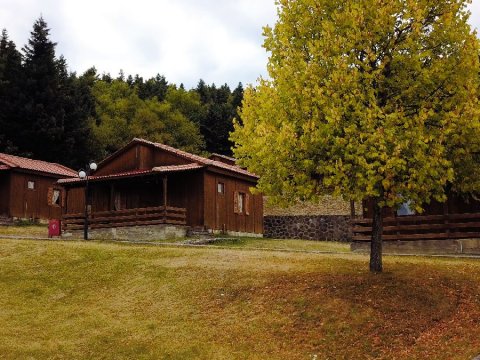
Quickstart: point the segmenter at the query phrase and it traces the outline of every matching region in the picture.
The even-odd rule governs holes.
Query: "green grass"
[[[259,249],[277,249],[281,250],[304,251],[335,252],[350,252],[350,244],[348,243],[325,241],[297,240],[299,239],[277,239],[255,238],[230,238],[228,239],[223,239],[215,242],[211,245],[233,248],[239,248],[250,249],[254,248]]]
[[[39,237],[48,237],[48,225],[34,225],[26,224],[28,225],[6,226],[0,226],[0,235],[16,236]]]
[[[367,272],[367,256],[348,254],[324,254],[208,248],[174,248],[94,242],[56,241],[0,240],[0,358],[15,359],[310,359],[382,359],[469,359],[480,353],[480,262],[475,260],[390,257],[385,258],[385,272],[376,276]]]

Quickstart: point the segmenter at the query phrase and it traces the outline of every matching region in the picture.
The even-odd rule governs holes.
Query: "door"
[[[217,180],[216,185],[216,229],[224,231],[226,230],[226,203],[225,186],[225,182]]]
[[[34,219],[38,217],[38,209],[39,205],[38,201],[39,201],[38,197],[39,191],[38,192],[39,183],[35,180],[31,180],[27,178],[26,180],[25,187],[26,188],[25,193],[23,208],[23,212],[24,218],[30,219]],[[47,200],[45,198],[45,203]]]

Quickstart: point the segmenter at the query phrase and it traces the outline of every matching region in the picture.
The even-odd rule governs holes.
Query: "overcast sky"
[[[80,73],[94,65],[100,73],[108,72],[116,76],[121,68],[127,74],[139,74],[146,78],[161,74],[169,81],[177,84],[184,83],[187,88],[195,87],[201,77],[208,83],[227,84],[234,88],[238,83],[254,83],[259,76],[266,74],[267,55],[262,46],[262,26],[275,24],[276,10],[273,0],[0,0],[0,28],[6,28],[12,40],[21,48],[28,41],[34,20],[42,14],[51,29],[51,39],[58,43],[57,54],[64,54],[71,70]],[[480,30],[480,0],[473,0],[471,24]]]

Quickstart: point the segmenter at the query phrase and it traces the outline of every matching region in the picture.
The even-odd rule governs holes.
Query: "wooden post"
[[[67,209],[68,203],[68,189],[67,187],[63,187],[61,191],[62,198],[61,199],[61,230],[62,228],[65,232],[66,228],[64,222],[64,217],[68,212],[68,207]]]
[[[399,241],[400,240],[399,235],[400,235],[400,231],[399,229],[400,223],[398,219],[398,214],[396,210],[394,214],[395,220],[395,225],[397,228],[396,232],[395,232],[397,236],[397,238],[395,240]]]
[[[110,211],[114,211],[115,209],[115,194],[114,185],[112,184],[110,184],[110,200],[109,209]]]
[[[352,221],[355,217],[355,203],[352,199],[350,202],[350,209]]]
[[[446,229],[447,238],[451,237],[450,236],[449,219],[449,210],[448,203],[449,199],[447,197],[447,199],[443,204],[443,208],[444,222]]]
[[[168,176],[164,175],[163,180],[163,197],[164,215],[164,222],[166,222],[167,210],[167,177]]]

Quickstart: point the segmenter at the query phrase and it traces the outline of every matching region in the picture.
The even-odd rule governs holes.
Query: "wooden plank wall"
[[[450,214],[475,213],[480,212],[480,201],[476,200],[472,197],[467,195],[463,196],[452,193],[448,195],[447,201],[443,203],[433,200],[428,204],[424,204],[424,211],[421,215],[425,216],[428,215],[441,215],[445,213],[445,211]],[[363,218],[373,218],[373,203],[369,200],[365,200],[363,203]],[[396,212],[390,208],[385,208],[383,211],[383,217],[396,217]]]
[[[187,225],[197,227],[203,226],[204,222],[204,208],[203,193],[204,189],[203,180],[203,171],[190,171],[171,174],[167,176],[168,200],[167,205],[176,207],[187,208]]]
[[[153,149],[155,150],[153,155],[151,167],[158,166],[178,165],[189,164],[193,162],[193,161],[185,159],[179,156],[177,156],[167,152],[160,149]]]
[[[10,171],[0,171],[0,216],[10,216],[9,208],[10,200],[9,194],[10,192]]]
[[[180,165],[192,163],[192,161],[184,159],[183,158],[145,144],[136,144],[106,163],[101,165],[95,174],[99,176],[136,170],[145,170],[150,169],[156,166],[175,165]]]
[[[254,186],[254,183],[240,179],[223,175],[206,172],[205,175],[205,226],[210,229],[221,230],[224,228],[228,231],[255,233],[259,234],[263,233],[263,197],[259,195],[252,195],[249,188]],[[236,214],[234,211],[234,195],[239,191],[248,194],[250,199],[249,206],[249,215],[243,214]],[[219,194],[217,190],[217,184],[220,182],[225,184],[225,195]],[[226,204],[224,209],[216,207],[218,203]],[[225,215],[221,216],[216,215],[218,211],[223,211]],[[219,198],[224,197],[224,199]]]
[[[112,159],[112,160],[98,168],[94,175],[105,175],[124,172],[138,169],[140,153],[138,146],[134,146],[127,150],[119,156]]]
[[[64,213],[70,214],[83,213],[85,204],[84,193],[84,187],[65,187],[66,199],[66,208],[64,209]]]
[[[60,189],[60,187],[54,185],[57,180],[56,178],[47,177],[32,174],[12,172],[10,180],[10,216],[22,218],[45,219],[60,219],[62,210],[60,206],[56,205],[48,205],[48,189],[52,187]],[[32,190],[27,188],[28,181],[35,181],[35,189]]]

